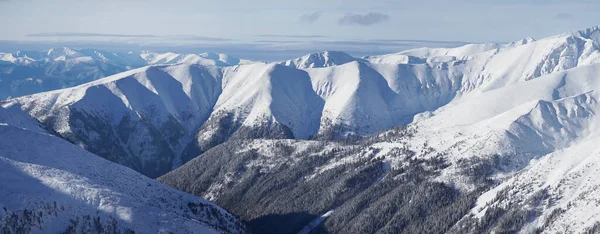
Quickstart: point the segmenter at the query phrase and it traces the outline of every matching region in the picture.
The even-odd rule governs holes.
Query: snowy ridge
[[[384,77],[365,64],[357,62],[352,62],[330,69],[317,69],[308,71],[313,78],[313,86],[318,94],[325,100],[321,122],[321,133],[337,126],[346,126],[349,134],[358,134],[373,133],[381,129],[386,129],[399,123],[392,121],[393,117],[390,112],[389,100],[394,94],[388,85]]]
[[[366,56],[362,58],[371,63],[392,64],[421,64],[427,62],[421,58],[416,57],[408,55],[400,54],[386,54],[388,55]]]
[[[259,64],[247,66],[225,68],[223,83],[223,92],[219,98],[209,121],[219,121],[214,118],[221,118],[223,113],[228,113],[234,120],[234,125],[253,126],[267,125],[269,126],[281,124],[291,131],[292,137],[305,139],[316,133],[320,116],[318,110],[323,107],[322,100],[312,91],[310,78],[306,72],[275,64],[264,65]],[[204,134],[215,130],[208,128],[204,128],[199,138],[208,137]],[[280,134],[288,135],[286,131]]]
[[[535,38],[524,38],[524,39],[506,44],[495,43],[477,44],[469,44],[462,46],[454,48],[421,48],[409,50],[400,52],[393,55],[398,55],[411,56],[420,58],[443,57],[454,57],[458,58],[462,60],[467,59],[471,56],[489,51],[510,49],[519,46],[536,42]],[[378,56],[373,56],[374,59]]]
[[[142,172],[147,175],[155,177],[182,163],[181,154],[195,132],[209,116],[221,90],[220,84],[221,74],[218,67],[202,67],[198,65],[182,65],[169,66],[153,66],[137,69],[72,88],[33,95],[17,99],[30,114],[51,127],[60,134],[85,148],[113,161],[123,164]],[[111,149],[97,148],[109,142],[115,146]]]
[[[238,59],[225,54],[210,53],[194,54],[186,54],[166,53],[162,53],[142,52],[139,57],[143,58],[147,64],[176,64],[181,63],[196,64],[218,66],[228,66],[253,63],[252,61]]]
[[[224,66],[228,66],[249,63],[253,63],[252,61],[239,59],[225,54],[212,53],[190,54],[166,53],[156,53],[145,51],[140,53],[130,52],[126,53],[106,51],[90,49],[85,49],[77,50],[65,47],[60,47],[42,51],[20,51],[13,53],[1,53],[0,60],[17,64],[35,61],[46,62],[70,60],[102,61],[114,64],[118,64],[125,67],[139,67],[147,65],[160,64],[170,64],[183,63]]]
[[[132,170],[105,160],[44,131],[40,125],[16,108],[5,109],[0,107],[0,174],[3,179],[0,182],[0,223],[4,230],[51,233],[60,232],[70,229],[78,233],[95,228],[112,229],[121,232],[132,230],[139,233],[149,233],[170,231],[175,232],[200,233],[245,233],[244,226],[224,210],[207,201],[167,187]],[[210,218],[209,212],[216,216]]]
[[[429,153],[422,153],[424,157],[435,156],[437,152],[449,155],[446,159],[457,164],[461,160],[475,158],[485,159],[497,155],[507,159],[503,168],[507,173],[499,177],[509,176],[527,166],[532,159],[566,148],[585,140],[589,136],[597,131],[598,118],[596,114],[600,110],[597,102],[599,95],[594,87],[600,87],[600,83],[595,74],[600,71],[600,65],[591,65],[577,68],[541,77],[537,79],[518,83],[502,88],[474,95],[467,99],[455,101],[435,111],[420,115],[418,120],[410,126],[418,130],[410,144],[411,148],[420,149],[424,143],[431,148]],[[464,184],[463,177],[450,167],[441,178],[468,189],[469,185]]]
[[[3,106],[19,105],[37,119],[43,122],[68,139],[99,155],[128,166],[153,177],[160,175],[196,156],[200,150],[205,150],[232,137],[247,138],[292,138],[307,139],[312,137],[337,138],[346,136],[371,134],[411,121],[413,115],[426,110],[432,110],[450,101],[459,87],[451,84],[450,75],[442,71],[431,72],[426,65],[415,67],[408,65],[381,65],[358,62],[351,62],[340,66],[302,70],[275,64],[262,64],[244,65],[222,68],[197,65],[171,65],[152,66],[133,70],[75,87],[7,100]],[[110,144],[118,147],[107,150],[102,144]],[[414,72],[413,79],[407,79],[403,76]],[[438,87],[448,94],[437,92]],[[191,139],[198,132],[198,140]]]

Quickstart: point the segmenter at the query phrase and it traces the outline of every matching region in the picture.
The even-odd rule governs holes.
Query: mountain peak
[[[335,66],[343,64],[350,62],[359,60],[344,52],[338,51],[323,51],[321,52],[312,53],[301,57],[294,59],[286,61],[279,63],[288,66],[295,67],[300,69],[311,68],[315,68]]]
[[[520,40],[516,41],[509,43],[509,47],[519,46],[522,45],[529,44],[536,41],[534,38],[530,37],[527,37]]]
[[[156,53],[147,51],[143,51],[140,56],[149,64],[175,64],[180,63],[197,64],[217,66],[227,66],[238,65],[241,63],[251,63],[250,61],[244,60],[237,58],[224,54],[209,52],[198,54],[181,54],[169,52],[165,53]]]
[[[46,51],[46,54],[50,57],[71,56],[77,55],[80,54],[76,51],[70,48],[66,47],[59,47],[57,48],[52,48]]]
[[[317,52],[313,53],[303,56],[304,57],[320,57],[339,58],[355,58],[350,55],[342,51],[320,51],[322,52]]]
[[[589,28],[577,31],[573,33],[572,34],[572,35],[590,39],[596,41],[600,41],[600,25],[598,25]]]

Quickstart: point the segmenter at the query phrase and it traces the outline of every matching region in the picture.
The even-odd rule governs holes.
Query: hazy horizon
[[[22,50],[40,50],[56,47],[91,48],[124,51],[149,50],[159,52],[197,53],[206,52],[217,52],[243,58],[269,61],[293,58],[308,53],[327,50],[342,50],[354,56],[385,54],[420,47],[454,47],[469,43],[504,43],[531,37],[536,39],[599,25],[596,14],[600,8],[600,2],[584,0],[538,0],[510,1],[488,0],[483,1],[463,0],[450,2],[437,0],[414,1],[404,0],[398,1],[384,0],[374,1],[340,0],[324,1],[308,0],[299,5],[281,1],[261,0],[249,2],[236,0],[226,2],[213,0],[202,1],[178,0],[168,2],[131,0],[122,1],[108,0],[76,1],[72,0],[41,1],[37,0],[0,0],[0,16],[6,21],[19,23],[0,24],[0,52],[11,52]]]

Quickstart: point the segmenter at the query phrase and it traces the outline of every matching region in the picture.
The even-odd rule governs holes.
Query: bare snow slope
[[[295,138],[306,139],[317,133],[319,126],[319,120],[323,106],[323,101],[312,89],[310,75],[304,71],[276,64],[256,64],[254,65],[228,67],[223,70],[223,92],[218,99],[211,115],[198,134],[198,144],[204,148],[210,147],[222,142],[230,137],[247,138],[258,138],[262,137],[275,138]]]
[[[103,230],[113,230],[120,233],[130,230],[140,233],[172,232],[177,233],[245,233],[243,225],[224,210],[206,200],[172,189],[123,166],[105,160],[45,131],[40,124],[16,108],[0,108],[0,179],[0,226],[6,231],[17,233],[55,233],[69,231],[79,233]]]

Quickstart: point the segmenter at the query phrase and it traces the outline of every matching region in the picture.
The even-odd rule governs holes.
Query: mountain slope
[[[0,222],[3,232],[25,233],[36,232],[46,233],[67,232],[103,232],[127,233],[174,232],[199,233],[244,233],[244,226],[224,210],[205,200],[169,188],[127,168],[110,162],[101,158],[46,132],[39,124],[16,108],[5,109],[0,107],[0,189]]]
[[[308,71],[313,79],[313,86],[318,94],[325,100],[325,103],[321,120],[321,126],[319,131],[321,135],[331,135],[327,132],[338,131],[342,131],[332,133],[333,135],[358,134],[372,133],[380,129],[388,128],[395,125],[390,114],[389,100],[394,94],[387,84],[385,79],[378,73],[365,64],[357,62],[353,62],[329,69],[314,69]]]
[[[295,138],[306,139],[317,133],[320,115],[323,102],[316,93],[312,90],[310,78],[306,72],[276,64],[258,64],[246,66],[232,67],[224,69],[223,80],[223,92],[220,96],[210,117],[199,132],[199,144],[202,148],[206,149],[223,142],[231,137],[242,138]]]
[[[548,155],[533,163],[521,173],[513,178],[507,180],[496,188],[483,195],[477,202],[478,206],[472,210],[473,216],[485,216],[498,207],[504,207],[505,212],[522,213],[529,213],[536,212],[537,214],[530,222],[523,226],[523,230],[530,231],[543,228],[544,233],[558,233],[562,232],[585,233],[597,233],[600,222],[597,217],[599,212],[595,204],[599,199],[596,192],[599,185],[594,175],[598,172],[598,158],[599,154],[596,145],[599,138],[595,137],[569,148]],[[511,198],[502,194],[514,194]]]
[[[13,99],[12,103],[20,105],[34,117],[53,129],[62,136],[90,151],[110,160],[130,167],[151,177],[156,177],[169,171],[182,163],[181,154],[191,141],[191,137],[209,116],[221,92],[221,74],[219,68],[184,64],[171,66],[152,66],[131,71],[72,88]]]

